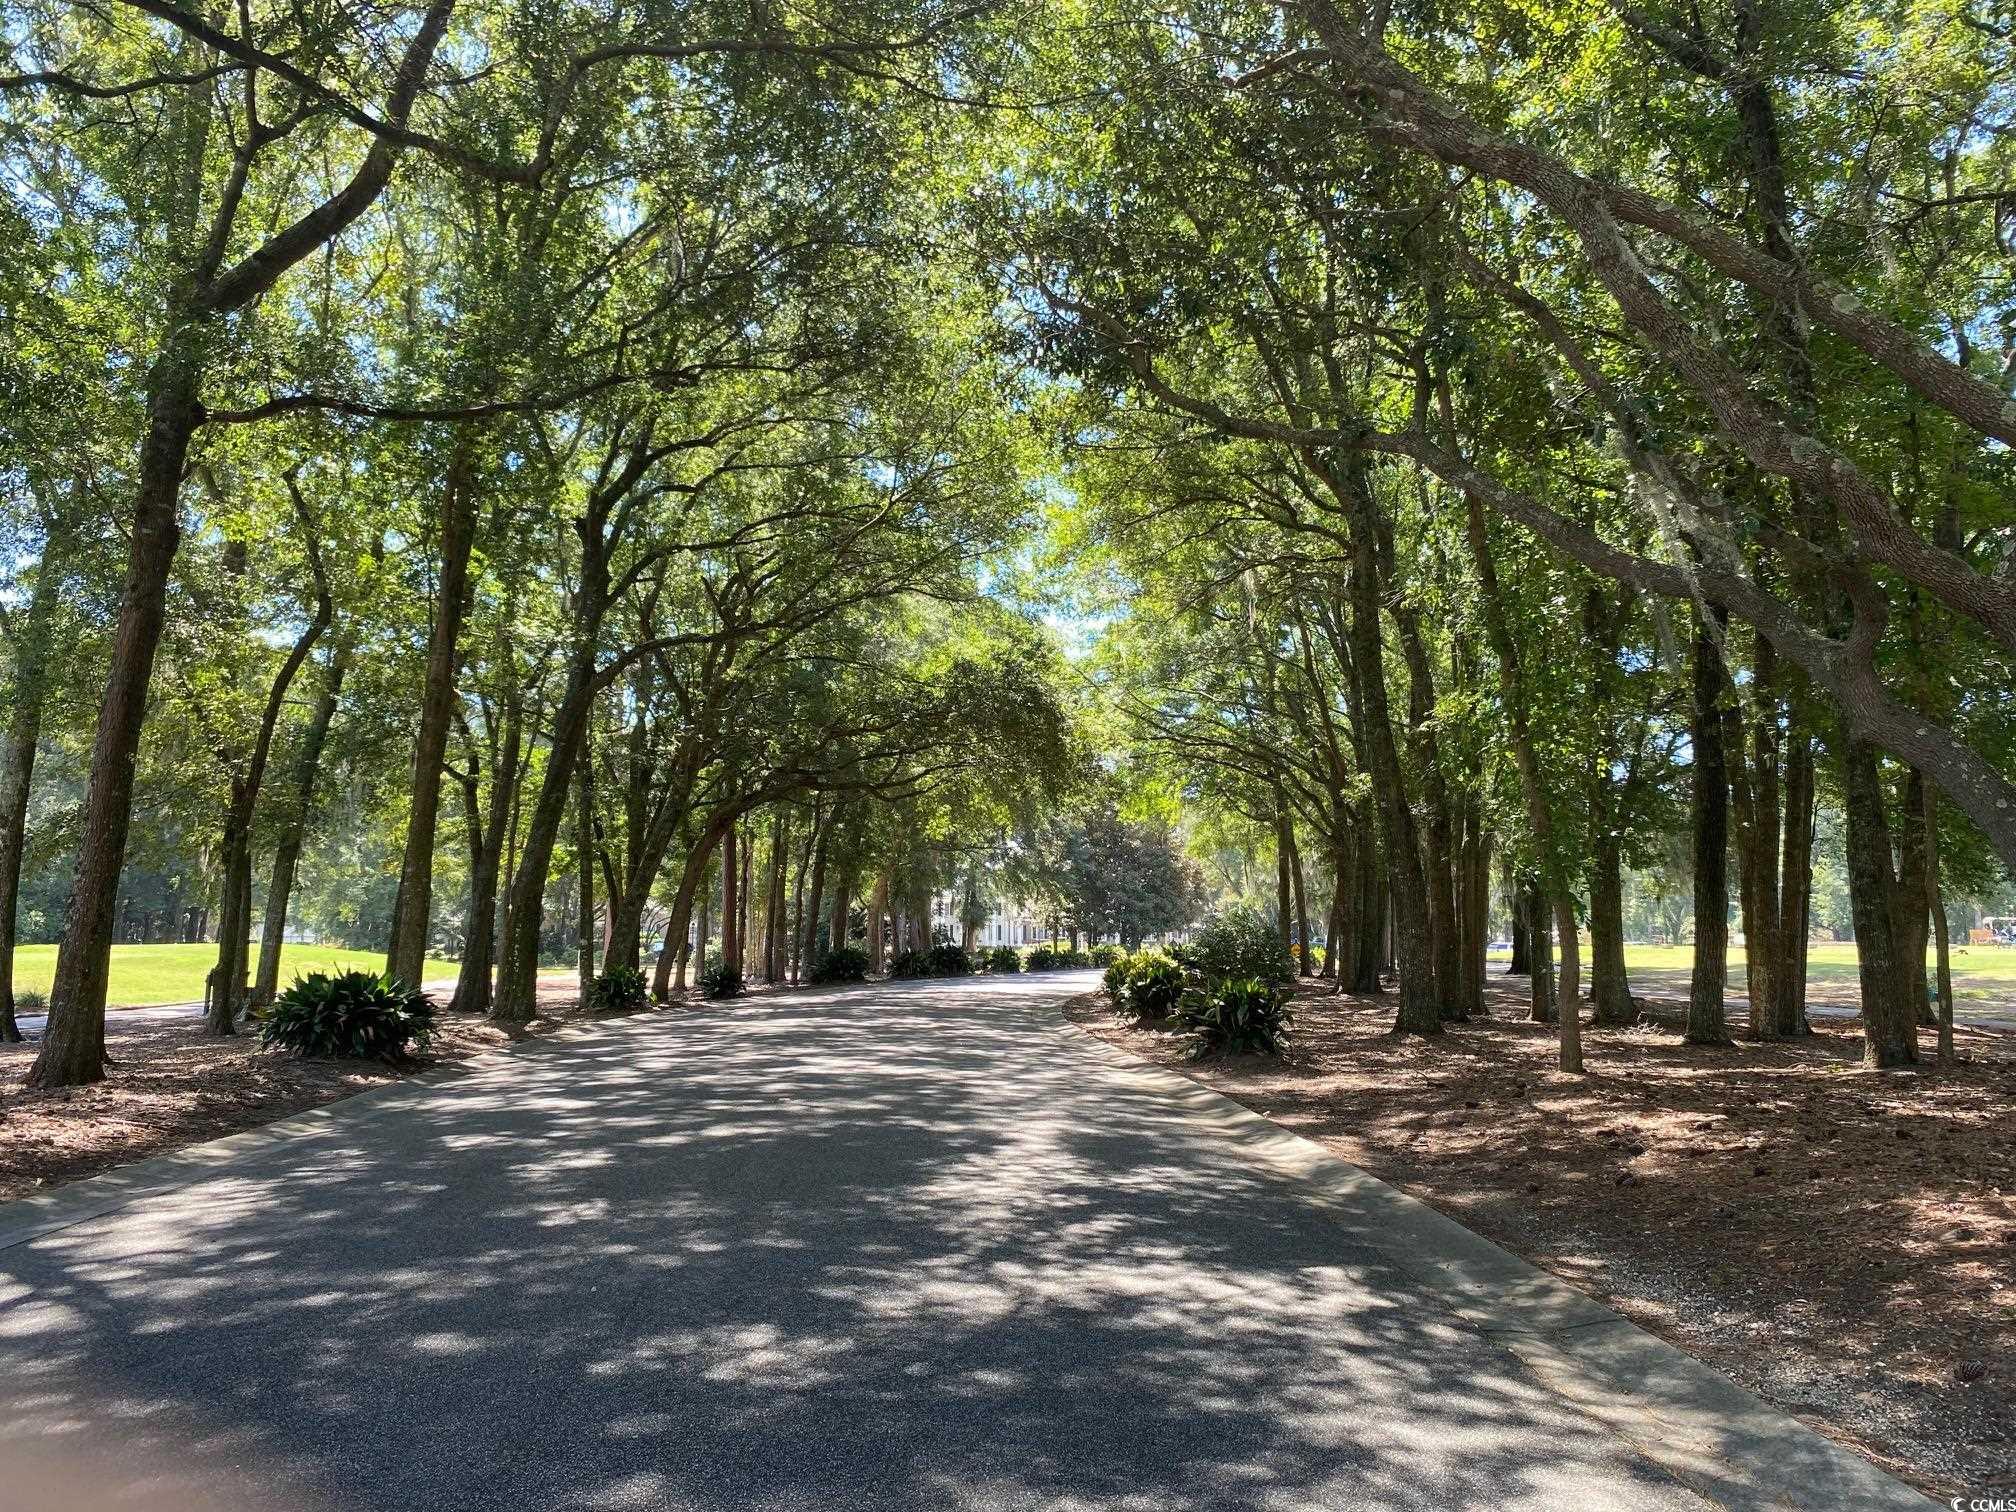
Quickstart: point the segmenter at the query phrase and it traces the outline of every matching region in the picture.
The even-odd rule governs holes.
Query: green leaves
[[[260,1018],[261,1043],[310,1057],[345,1056],[394,1060],[411,1049],[425,1051],[434,1029],[435,1009],[429,996],[388,976],[360,971],[330,973],[312,972],[299,977],[278,995]]]

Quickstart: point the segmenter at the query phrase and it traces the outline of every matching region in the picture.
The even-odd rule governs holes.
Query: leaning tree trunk
[[[218,1035],[232,1035],[237,1015],[246,1005],[252,899],[252,825],[271,754],[272,744],[288,691],[316,643],[334,621],[334,607],[313,541],[308,549],[315,566],[318,593],[317,612],[293,645],[271,685],[245,771],[235,779],[223,846],[226,903],[220,927],[220,950],[208,1031]],[[303,529],[312,530],[315,523],[305,517],[304,507]]]
[[[460,629],[466,608],[477,512],[472,439],[461,438],[449,462],[443,497],[441,557],[435,608],[429,639],[408,806],[407,833],[386,968],[392,977],[416,986],[423,972],[431,921],[431,888],[443,766],[453,710]]]
[[[1692,658],[1693,839],[1695,946],[1685,1038],[1691,1043],[1720,1045],[1729,1043],[1724,1002],[1727,977],[1727,913],[1728,791],[1720,701],[1726,676],[1708,617],[1698,615]]]
[[[672,991],[684,992],[686,985],[687,937],[697,896],[703,899],[708,895],[713,854],[717,846],[723,847],[723,939],[722,966],[739,965],[740,956],[735,951],[733,922],[735,914],[736,811],[728,807],[709,814],[696,841],[687,852],[666,924],[665,942],[654,970],[653,992],[659,1002],[669,1001]],[[708,924],[704,902],[698,943],[703,959],[708,935]]]
[[[255,1006],[270,1003],[277,994],[281,952],[299,859],[304,844],[321,759],[338,704],[352,649],[347,634],[331,656],[323,684],[310,716],[296,764],[291,799],[277,840],[268,890],[252,1001]]]
[[[580,758],[595,691],[594,630],[598,616],[577,627],[577,644],[565,691],[554,717],[546,770],[526,828],[520,858],[508,893],[508,930],[500,962],[492,1019],[508,1027],[529,1023],[536,1007],[539,940],[543,921],[543,900],[553,857],[573,794],[575,764]]]
[[[13,1000],[13,964],[20,879],[26,838],[26,819],[47,688],[46,660],[60,582],[53,533],[47,542],[13,646],[14,670],[11,706],[0,751],[0,1042],[18,1042],[23,1038],[15,1019]]]
[[[104,1013],[120,881],[130,824],[134,776],[148,688],[164,622],[166,585],[179,544],[179,494],[189,446],[201,418],[193,328],[173,331],[149,374],[146,433],[141,445],[127,570],[114,631],[108,678],[99,713],[80,828],[78,855],[42,1047],[27,1076],[28,1086],[43,1088],[85,1085],[104,1075]]]

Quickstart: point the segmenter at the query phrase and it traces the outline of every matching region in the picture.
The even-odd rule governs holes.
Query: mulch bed
[[[1393,999],[1325,995],[1301,997],[1288,1058],[1187,1062],[1182,1040],[1122,1023],[1099,996],[1072,1000],[1066,1015],[1109,1042],[1190,1076],[1410,1193],[1593,1294],[1817,1428],[1939,1496],[2016,1488],[2016,1140],[2008,1119],[2016,1092],[2016,1035],[1960,1030],[1959,1065],[1885,1074],[1862,1069],[1855,1025],[1831,1020],[1796,1044],[1687,1047],[1670,1028],[1584,1029],[1586,1077],[1558,1072],[1554,1029],[1524,1021],[1523,983],[1491,988],[1492,1019],[1453,1026],[1435,1042],[1392,1036]]]

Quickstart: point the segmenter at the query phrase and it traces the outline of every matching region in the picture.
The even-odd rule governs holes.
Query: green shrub
[[[1139,1020],[1162,1020],[1175,1013],[1184,995],[1186,979],[1182,966],[1166,955],[1146,953],[1135,957],[1129,967],[1123,1006]]]
[[[1291,981],[1297,968],[1277,929],[1255,910],[1237,905],[1216,915],[1200,930],[1179,959],[1208,983],[1257,979],[1267,984]]]
[[[409,1047],[424,1051],[432,1038],[435,1009],[427,995],[390,976],[360,971],[313,972],[297,977],[264,1012],[260,1033],[262,1043],[312,1057],[342,1056],[391,1059],[405,1054]]]
[[[986,969],[991,972],[1008,974],[1019,973],[1024,969],[1020,952],[1012,946],[1003,944],[992,947],[986,954]]]
[[[1103,989],[1116,1005],[1121,1005],[1128,983],[1133,959],[1123,953],[1107,964],[1102,981]]]
[[[647,1000],[647,981],[641,970],[625,966],[618,966],[604,972],[591,983],[588,1006],[596,1011],[618,1011],[642,1007]]]
[[[866,951],[857,948],[843,945],[827,951],[815,964],[809,980],[816,984],[859,982],[865,980],[870,963]]]
[[[891,961],[888,974],[893,979],[910,979],[923,978],[932,975],[930,956],[925,952],[909,950],[896,955]]]
[[[949,977],[969,975],[974,969],[971,959],[963,947],[955,943],[946,942],[934,946],[930,953],[931,972],[932,976]]]
[[[1059,953],[1047,945],[1039,945],[1029,952],[1027,959],[1027,969],[1032,972],[1054,970],[1059,966]]]
[[[34,989],[19,989],[13,993],[13,1003],[15,1011],[22,1014],[33,1013],[46,1013],[48,1009],[48,1000],[46,994]]]
[[[703,997],[713,1000],[730,999],[742,995],[746,989],[742,971],[737,967],[718,960],[700,975],[698,981]]]
[[[1282,996],[1272,984],[1254,977],[1220,982],[1211,987],[1183,994],[1180,1016],[1184,1027],[1194,1035],[1192,1055],[1260,1053],[1279,1055],[1284,1048],[1292,1017]]]
[[[1058,953],[1058,967],[1065,969],[1086,969],[1094,964],[1089,953],[1081,949],[1066,949]]]
[[[1089,964],[1102,969],[1110,967],[1125,957],[1126,952],[1121,946],[1109,943],[1101,943],[1091,947],[1088,953]]]

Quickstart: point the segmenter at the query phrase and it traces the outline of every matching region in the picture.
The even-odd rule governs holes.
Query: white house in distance
[[[1017,904],[997,904],[976,933],[975,942],[978,948],[1006,945],[1022,946],[1046,942],[1050,938],[1047,930],[1035,915]],[[935,937],[941,929],[956,943],[961,937],[962,931],[960,917],[961,895],[953,890],[939,890],[932,895],[931,906],[932,933]]]

